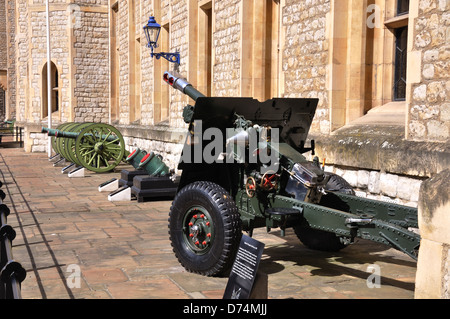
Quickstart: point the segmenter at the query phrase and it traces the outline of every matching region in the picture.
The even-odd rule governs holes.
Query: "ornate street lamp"
[[[161,52],[159,53],[155,53],[152,51],[158,47],[157,43],[161,29],[161,25],[157,23],[154,17],[150,16],[148,23],[143,27],[147,40],[147,47],[151,48],[151,57],[156,57],[156,59],[160,59],[162,57],[171,62],[175,63],[180,64],[180,55],[178,52],[174,53]]]

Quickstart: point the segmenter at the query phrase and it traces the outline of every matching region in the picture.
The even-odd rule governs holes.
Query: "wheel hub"
[[[94,149],[96,153],[101,154],[103,152],[104,148],[104,143],[102,142],[98,142],[94,145]]]
[[[209,247],[211,242],[212,232],[212,223],[208,215],[202,212],[198,209],[194,208],[186,214],[187,229],[186,229],[187,241],[192,250],[201,253],[206,251]]]

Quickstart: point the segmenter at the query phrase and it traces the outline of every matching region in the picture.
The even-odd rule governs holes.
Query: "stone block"
[[[342,177],[353,187],[357,187],[358,181],[358,175],[357,171],[353,170],[346,170],[343,175]]]
[[[380,192],[380,173],[376,171],[371,171],[369,174],[368,189],[370,193],[377,194]]]
[[[422,182],[423,181],[417,180],[412,180],[410,181],[411,185],[411,195],[410,200],[414,202],[418,202],[419,200],[420,193],[420,189]]]
[[[45,152],[46,150],[46,145],[33,145],[31,148],[31,152]]]
[[[369,171],[363,170],[359,170],[357,173],[357,187],[360,188],[364,188],[364,189],[368,187],[370,174]]]
[[[398,178],[397,191],[397,197],[404,200],[410,201],[413,197],[416,198],[416,202],[418,199],[418,193],[419,189],[417,187],[417,181],[413,179],[406,177],[400,177]]]
[[[440,108],[440,117],[441,121],[450,121],[450,103],[444,103],[446,104],[442,104]]]
[[[427,96],[427,86],[424,84],[421,85],[414,89],[413,94],[413,99],[416,101],[425,101],[425,100]]]
[[[397,195],[397,191],[398,175],[391,174],[385,173],[381,173],[380,176],[380,189],[381,193],[390,197],[396,197]]]
[[[449,131],[448,127],[446,123],[433,120],[430,120],[427,124],[428,137],[431,139],[436,140],[441,140],[443,141],[449,138]]]

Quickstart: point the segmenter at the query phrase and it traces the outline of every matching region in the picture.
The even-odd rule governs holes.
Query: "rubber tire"
[[[300,225],[294,227],[295,234],[304,245],[310,249],[322,251],[329,251],[333,252],[338,251],[348,246],[348,244],[344,244],[339,237],[335,233],[314,229],[306,225]],[[326,190],[331,191],[335,191],[344,193],[354,195],[355,193],[351,185],[343,178],[338,175],[331,173],[324,173],[330,177],[325,187]],[[348,207],[337,196],[332,193],[327,194],[322,196],[319,205],[343,211],[348,211]]]
[[[228,274],[231,268],[235,258],[242,234],[241,229],[241,221],[236,204],[233,199],[225,189],[215,183],[204,181],[200,181],[189,184],[180,190],[175,197],[172,204],[169,215],[169,238],[176,257],[180,263],[187,271],[207,276],[223,276]],[[186,243],[183,232],[183,224],[184,216],[192,206],[200,206],[204,208],[212,218],[214,237],[210,244],[210,249],[205,253],[200,255],[195,253]]]
[[[326,185],[325,184],[325,189],[329,191],[336,191],[347,194],[354,195],[355,193],[351,185],[342,177],[336,174],[327,172],[326,171],[325,176],[330,176],[328,181]]]

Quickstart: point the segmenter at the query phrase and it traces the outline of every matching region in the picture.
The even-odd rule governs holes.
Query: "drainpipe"
[[[49,5],[49,0],[47,0],[46,3],[46,12],[47,18],[46,16],[47,24],[47,92],[48,98],[47,96],[48,108],[48,128],[52,128],[52,97],[51,92],[52,94],[51,75],[51,59],[50,36],[50,28]],[[51,141],[51,137],[49,135],[48,140],[48,156],[51,157],[52,153]]]

